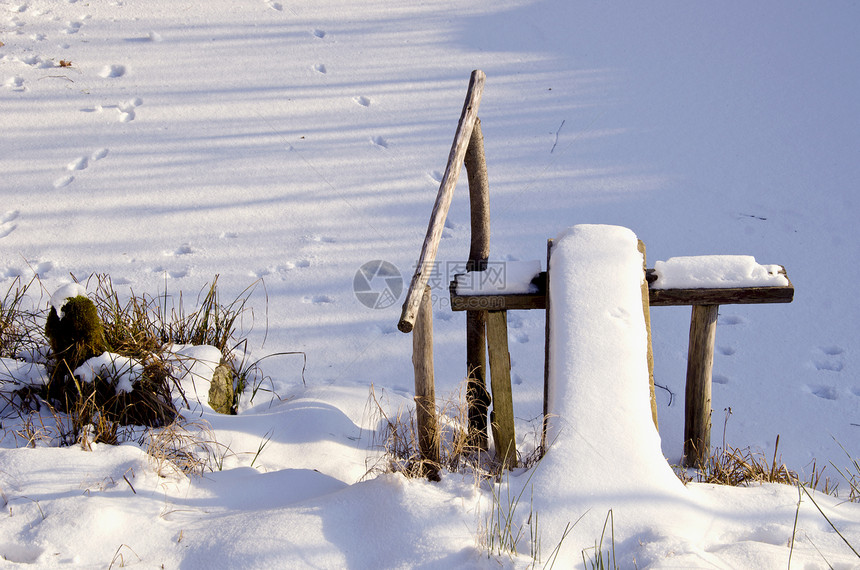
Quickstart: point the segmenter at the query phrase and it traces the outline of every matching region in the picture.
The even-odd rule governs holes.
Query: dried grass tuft
[[[25,284],[19,276],[14,279],[4,295],[0,300],[0,358],[15,358],[31,361],[39,355],[39,348],[46,344],[42,328],[39,323],[40,313],[27,307],[27,301],[31,297],[30,293],[37,283],[36,276]]]
[[[436,400],[437,431],[435,443],[441,451],[439,463],[429,461],[421,457],[414,406],[406,410],[400,409],[391,417],[380,402],[373,386],[371,386],[367,407],[373,421],[379,426],[374,433],[373,445],[384,452],[381,462],[370,467],[367,473],[384,472],[397,472],[411,478],[430,478],[437,481],[439,472],[444,471],[455,473],[471,473],[479,480],[499,478],[505,470],[505,465],[493,455],[474,443],[475,439],[469,437],[468,404],[465,396],[466,390],[465,383],[452,396]],[[534,451],[524,458],[518,458],[518,466],[529,468],[540,460],[540,448],[536,447]]]
[[[228,447],[218,442],[210,425],[204,421],[186,421],[181,417],[170,424],[161,428],[148,430],[145,439],[146,451],[159,476],[166,478],[180,474],[189,475],[201,475],[208,471],[222,470],[224,458],[232,453]]]

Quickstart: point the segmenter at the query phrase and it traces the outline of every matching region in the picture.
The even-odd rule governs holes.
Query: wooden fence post
[[[492,428],[497,456],[505,468],[511,469],[517,465],[516,446],[510,372],[510,356],[508,347],[506,311],[488,311],[487,316],[487,336],[493,401]]]
[[[646,246],[642,240],[638,240],[638,248],[643,257],[643,279],[641,287],[644,317],[646,326],[647,344],[647,361],[649,377],[649,385],[651,404],[652,418],[656,429],[659,431],[657,408],[654,380],[654,363],[652,343],[652,336],[650,316],[650,296],[648,284],[645,274],[647,269],[646,258]]]
[[[549,444],[546,440],[549,419],[548,415],[548,402],[550,389],[549,384],[550,359],[551,317],[550,288],[550,272],[551,254],[553,243],[553,239],[547,239],[545,291],[545,332],[544,355],[544,379],[543,402],[543,414],[541,438],[541,451],[540,456],[543,457],[547,450]]]
[[[438,469],[440,462],[440,440],[438,434],[436,417],[433,354],[433,339],[432,304],[431,287],[425,286],[412,333],[413,337],[413,359],[415,390],[416,416],[419,448],[423,466],[424,474],[433,480],[439,480]]]
[[[684,465],[688,467],[696,467],[703,465],[709,455],[710,449],[712,370],[716,327],[719,306],[713,304],[693,305],[691,320],[688,354],[685,406]]]
[[[467,310],[466,315],[466,351],[467,385],[466,393],[468,412],[470,446],[480,449],[487,449],[487,412],[491,399],[486,387],[486,332],[487,312],[482,310]],[[490,233],[489,196],[489,188],[480,118],[476,118],[464,160],[468,178],[470,202],[471,240],[469,256],[466,268],[468,272],[485,271],[489,254]]]

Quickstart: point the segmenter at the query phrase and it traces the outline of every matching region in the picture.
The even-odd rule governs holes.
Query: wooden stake
[[[420,455],[425,464],[425,473],[429,478],[438,480],[438,466],[440,462],[440,440],[438,436],[435,409],[435,398],[433,352],[433,333],[431,290],[429,286],[425,286],[413,333],[413,359],[415,390],[416,414]]]
[[[488,311],[487,316],[487,335],[493,402],[492,426],[497,456],[506,468],[510,469],[517,465],[515,432],[510,373],[510,356],[508,348],[506,315],[506,311]]]
[[[478,310],[468,310],[466,316],[466,338],[467,398],[470,444],[479,449],[488,449],[487,427],[487,412],[491,399],[486,387],[486,311]],[[485,271],[488,259],[490,239],[489,189],[480,118],[476,119],[464,160],[468,178],[470,202],[471,234],[470,251],[466,269],[470,272]]]
[[[706,461],[710,451],[712,368],[718,310],[719,305],[693,305],[692,310],[688,354],[685,408],[684,465],[688,467],[697,467]]]
[[[441,184],[431,215],[427,231],[415,272],[411,280],[398,325],[398,329],[405,333],[411,332],[414,326],[423,291],[428,281],[435,259],[454,189],[462,167],[464,158],[476,119],[484,84],[485,76],[481,70],[474,70],[471,76],[466,98]]]

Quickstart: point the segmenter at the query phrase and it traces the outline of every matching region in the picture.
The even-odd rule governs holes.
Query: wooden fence
[[[433,369],[432,311],[427,283],[432,271],[445,221],[462,165],[466,165],[469,185],[471,220],[471,244],[466,270],[472,272],[486,270],[489,253],[489,189],[478,110],[485,80],[484,73],[476,69],[471,76],[465,101],[415,272],[411,280],[398,325],[400,331],[413,334],[413,358],[419,442],[421,456],[429,465],[438,465],[440,452],[436,426]],[[517,458],[510,374],[507,327],[507,310],[548,309],[550,277],[547,271],[535,277],[537,292],[524,294],[462,295],[457,291],[457,278],[451,282],[449,289],[452,310],[467,312],[466,343],[467,398],[470,443],[477,448],[486,449],[488,445],[487,414],[492,401],[489,427],[492,432],[498,459],[509,469],[517,465]],[[793,285],[760,287],[678,289],[658,289],[651,287],[657,276],[643,265],[643,309],[648,332],[648,361],[654,425],[658,426],[651,349],[650,307],[692,305],[689,341],[685,405],[684,464],[695,467],[705,463],[710,450],[711,380],[718,306],[726,304],[785,303],[793,301]],[[486,390],[486,369],[489,359],[491,394]],[[547,268],[553,245],[550,240],[547,247]],[[544,407],[546,403],[547,380],[545,361]],[[640,241],[640,249],[645,259],[645,245]]]

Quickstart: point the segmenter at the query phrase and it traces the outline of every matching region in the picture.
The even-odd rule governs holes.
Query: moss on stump
[[[45,329],[56,363],[52,376],[70,374],[86,360],[101,354],[107,350],[102,323],[94,303],[84,295],[68,298],[61,308],[61,316],[53,306],[48,316]]]

